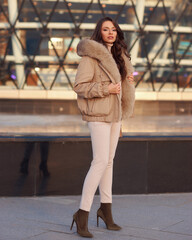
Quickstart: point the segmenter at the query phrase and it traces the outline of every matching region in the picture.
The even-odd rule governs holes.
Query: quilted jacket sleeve
[[[75,79],[74,90],[77,94],[80,97],[87,98],[104,97],[108,95],[109,95],[108,87],[107,85],[103,85],[102,82],[99,82],[93,81],[93,77],[94,78],[98,76],[95,76],[95,61],[89,57],[85,56],[81,58],[81,60],[78,67],[76,77]]]

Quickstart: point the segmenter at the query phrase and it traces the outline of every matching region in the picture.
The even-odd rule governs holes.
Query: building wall
[[[73,85],[77,67],[80,58],[76,55],[76,47],[80,39],[86,37],[90,37],[98,19],[104,16],[109,16],[117,20],[124,33],[128,49],[132,57],[132,62],[135,68],[134,72],[137,92],[159,92],[178,93],[182,92],[191,93],[192,79],[191,67],[192,63],[191,57],[192,53],[192,49],[190,37],[192,33],[191,24],[191,13],[190,15],[191,3],[188,1],[182,1],[162,0],[164,1],[150,0],[120,1],[114,0],[102,2],[98,1],[43,1],[24,1],[10,0],[5,0],[0,3],[1,8],[0,17],[0,50],[1,67],[0,80],[0,95],[5,90],[15,90],[19,89],[28,90],[57,90],[70,91]]]

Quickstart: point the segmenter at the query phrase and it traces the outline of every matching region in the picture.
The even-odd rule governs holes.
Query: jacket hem
[[[83,121],[92,122],[117,122],[121,121],[121,118],[117,119],[114,119],[112,121],[110,116],[109,119],[106,115],[106,117],[100,117],[92,116],[82,115],[82,119]]]

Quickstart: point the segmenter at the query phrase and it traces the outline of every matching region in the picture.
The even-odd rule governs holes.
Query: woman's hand
[[[132,73],[128,78],[128,81],[133,84],[134,84],[134,77]]]
[[[119,94],[121,90],[121,82],[120,82],[116,84],[111,83],[110,85],[109,83],[108,89],[110,94]]]

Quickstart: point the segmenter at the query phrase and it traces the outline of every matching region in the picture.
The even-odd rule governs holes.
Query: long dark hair
[[[107,47],[105,42],[103,41],[101,33],[102,24],[106,21],[111,21],[116,29],[117,33],[116,41],[114,42],[112,47],[111,50],[113,57],[118,67],[122,80],[124,80],[126,76],[127,72],[125,66],[125,62],[122,56],[122,52],[123,53],[130,59],[131,59],[129,54],[127,50],[127,45],[124,40],[124,35],[118,24],[112,19],[109,17],[106,17],[102,18],[98,21],[95,29],[91,37],[91,39],[103,44],[104,45]]]

